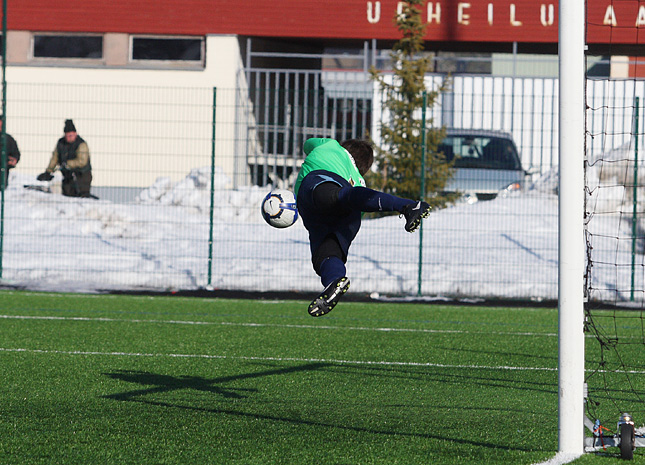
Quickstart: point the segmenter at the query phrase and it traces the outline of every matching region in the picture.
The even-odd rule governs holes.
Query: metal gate
[[[258,69],[247,71],[249,82],[249,95],[254,114],[254,125],[248,127],[247,138],[256,138],[255,150],[247,152],[247,161],[252,184],[262,186],[269,185],[292,186],[304,156],[302,147],[305,140],[312,137],[325,137],[341,140],[367,137],[372,123],[372,91],[357,91],[334,89],[334,86],[324,86],[323,71],[294,71]]]

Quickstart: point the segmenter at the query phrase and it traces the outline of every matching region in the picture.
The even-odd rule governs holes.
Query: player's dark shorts
[[[346,262],[349,247],[359,230],[361,223],[361,211],[344,210],[338,203],[338,189],[344,187],[352,187],[348,181],[335,173],[323,170],[317,170],[309,173],[303,180],[300,186],[297,199],[297,206],[299,214],[309,234],[314,269],[318,270],[318,265],[321,259],[333,255],[338,256]],[[316,196],[317,204],[313,194],[316,187],[321,187]]]

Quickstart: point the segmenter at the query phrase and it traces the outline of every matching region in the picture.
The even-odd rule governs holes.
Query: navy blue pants
[[[348,181],[336,174],[328,171],[318,170],[310,173],[305,177],[298,192],[297,203],[298,212],[309,234],[310,246],[314,270],[319,274],[320,261],[327,257],[321,255],[336,251],[332,255],[338,256],[345,264],[350,245],[360,228],[362,211],[358,210],[344,209],[339,206],[332,208],[315,201],[314,192],[316,188],[325,184],[322,189],[328,186],[352,187]],[[334,204],[332,198],[329,203]]]
[[[354,187],[346,180],[335,173],[323,170],[317,170],[310,173],[303,179],[296,199],[298,211],[309,234],[312,262],[315,272],[320,275],[324,287],[345,274],[345,265],[349,248],[360,228],[362,212],[393,211],[402,211],[404,206],[415,202],[363,187]]]

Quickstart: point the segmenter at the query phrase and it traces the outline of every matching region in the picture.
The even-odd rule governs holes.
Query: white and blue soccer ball
[[[269,225],[278,228],[285,228],[294,224],[298,218],[298,213],[296,205],[296,200],[292,192],[284,189],[277,189],[268,193],[262,202],[261,209],[262,216]]]

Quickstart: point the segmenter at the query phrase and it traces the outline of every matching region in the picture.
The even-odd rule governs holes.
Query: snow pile
[[[174,184],[168,177],[158,178],[154,184],[140,193],[138,197],[138,202],[144,204],[191,207],[202,213],[210,212],[211,196],[211,173],[210,166],[196,169],[192,169],[185,179]],[[220,220],[255,222],[258,218],[257,212],[259,211],[261,202],[265,195],[270,191],[270,187],[262,188],[255,186],[236,189],[225,189],[231,182],[220,167],[216,167],[214,175],[214,204]]]
[[[34,180],[14,172],[6,194],[3,276],[5,282],[34,289],[75,291],[152,289],[156,290],[214,288],[239,290],[310,292],[320,290],[320,281],[312,269],[307,231],[299,220],[293,227],[279,230],[267,226],[260,215],[260,203],[271,187],[248,186],[230,190],[223,188],[231,182],[219,169],[214,176],[214,204],[211,223],[210,198],[210,169],[201,168],[193,170],[178,183],[161,178],[141,192],[136,202],[125,204],[102,200],[70,198],[23,188],[23,184]],[[423,222],[423,235],[404,232],[402,219],[395,216],[365,220],[350,252],[347,266],[353,292],[380,295],[416,295],[420,285],[422,295],[435,299],[450,297],[469,299],[492,298],[557,299],[557,260],[558,198],[537,188],[490,201],[459,205],[434,212]],[[629,258],[628,251],[600,244],[593,251],[600,254],[605,249],[621,256],[608,257],[608,263]],[[608,282],[616,279],[616,269],[593,269],[601,281]],[[423,262],[419,264],[421,239],[423,247]],[[645,283],[636,282],[641,290]]]

